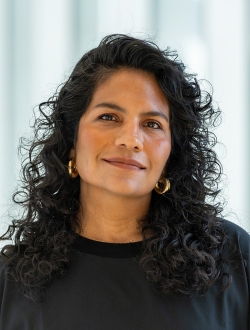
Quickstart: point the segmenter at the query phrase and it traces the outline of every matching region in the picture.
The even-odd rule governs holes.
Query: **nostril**
[[[128,134],[128,132],[123,132],[125,131],[121,132],[120,132],[119,136],[116,136],[115,141],[115,145],[118,147],[125,147],[131,150],[134,149],[138,150],[142,149],[143,145],[142,141],[141,141],[140,137],[136,136],[133,134]]]
[[[133,140],[131,139],[128,141],[124,141],[126,142],[119,140],[121,139],[117,139],[115,144],[117,147],[121,147],[130,149],[130,150],[134,149],[138,150],[138,151],[143,149],[143,145],[142,142],[139,141],[134,139]]]

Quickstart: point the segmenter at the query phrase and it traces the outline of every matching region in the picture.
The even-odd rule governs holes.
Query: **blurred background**
[[[198,73],[198,79],[207,79],[213,86],[215,100],[223,112],[222,123],[216,131],[219,140],[222,144],[217,148],[227,178],[222,184],[224,196],[228,202],[224,212],[226,217],[250,231],[250,198],[249,187],[250,183],[249,166],[250,117],[249,113],[250,91],[250,0],[92,0],[0,0],[0,91],[1,95],[0,132],[0,148],[1,152],[0,173],[0,230],[2,234],[10,221],[9,210],[12,204],[11,196],[19,181],[20,161],[17,151],[20,136],[29,136],[32,120],[33,108],[41,102],[46,100],[54,93],[57,86],[65,80],[80,57],[88,50],[97,45],[102,37],[110,33],[125,33],[141,38],[151,38],[162,48],[169,46],[177,51],[191,73]]]

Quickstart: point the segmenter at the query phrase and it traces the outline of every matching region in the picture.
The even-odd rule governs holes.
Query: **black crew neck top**
[[[142,247],[142,241],[126,243],[110,243],[93,240],[77,235],[75,240],[73,244],[72,243],[72,248],[85,253],[102,257],[111,258],[131,258],[136,256],[141,253]]]
[[[250,330],[249,310],[250,280],[250,239],[248,234],[242,229],[234,224],[225,221],[226,232],[236,247],[235,251],[230,251],[230,258],[239,260],[229,271],[233,277],[231,286],[223,292],[219,291],[215,283],[203,297],[188,297],[184,295],[162,294],[157,293],[146,279],[144,274],[139,266],[137,257],[140,253],[142,246],[142,242],[128,243],[105,243],[78,236],[72,246],[71,257],[69,267],[64,277],[59,279],[55,279],[48,290],[47,299],[43,302],[34,302],[24,296],[19,290],[15,282],[7,280],[4,268],[0,273],[0,330],[76,330],[81,329],[92,330],[233,330]]]

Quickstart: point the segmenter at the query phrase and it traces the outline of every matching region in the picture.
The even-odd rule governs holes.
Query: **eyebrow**
[[[101,103],[94,106],[94,109],[99,108],[107,108],[111,109],[116,110],[123,113],[127,113],[126,109],[123,108],[115,104],[111,103],[107,103],[103,102],[105,103]],[[140,117],[152,116],[154,117],[159,116],[166,120],[168,123],[169,121],[169,120],[167,116],[163,113],[161,111],[157,111],[155,110],[153,111],[149,111],[141,113]]]

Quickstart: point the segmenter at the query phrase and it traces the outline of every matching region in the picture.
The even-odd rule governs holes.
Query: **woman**
[[[214,200],[219,193],[218,184],[222,169],[213,148],[217,139],[209,130],[219,116],[219,111],[213,108],[211,95],[201,91],[195,76],[186,73],[184,65],[178,61],[176,53],[161,50],[153,43],[123,35],[112,35],[104,38],[98,47],[86,53],[77,64],[68,80],[54,96],[40,105],[40,116],[36,120],[35,137],[29,148],[29,154],[23,168],[23,187],[15,196],[15,201],[25,207],[23,218],[14,221],[3,238],[14,238],[14,244],[5,246],[1,254],[2,269],[1,274],[1,329],[161,329],[213,329],[242,330],[249,329],[249,263],[250,237],[242,228],[220,218],[223,206]]]

